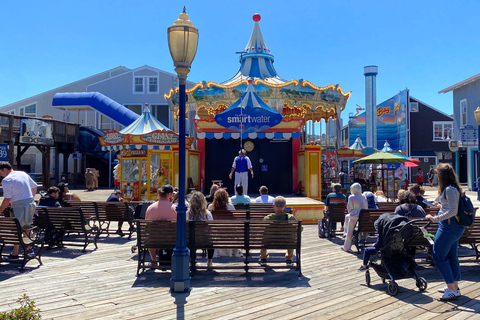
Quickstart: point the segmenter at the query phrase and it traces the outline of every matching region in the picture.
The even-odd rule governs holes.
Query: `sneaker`
[[[260,259],[260,261],[259,262],[261,266],[267,266],[267,260],[265,259]]]
[[[31,249],[27,251],[27,254],[30,255],[35,255],[35,253],[33,249]]]
[[[446,285],[444,288],[438,289],[438,292],[441,293],[445,293],[445,292],[448,288]],[[461,295],[460,290],[459,288],[455,291],[458,292],[459,297]]]
[[[361,272],[364,271],[368,270],[369,267],[365,265],[362,265],[357,271]]]
[[[447,288],[444,293],[443,296],[439,299],[442,301],[448,301],[457,299],[460,295],[459,289],[455,291]]]
[[[293,266],[293,261],[291,260],[286,260],[286,265],[290,267]]]
[[[211,262],[207,262],[207,270],[210,271],[213,269],[213,263]]]

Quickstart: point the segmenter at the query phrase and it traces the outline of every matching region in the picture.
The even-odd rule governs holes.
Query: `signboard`
[[[82,153],[78,152],[74,152],[72,155],[72,158],[75,160],[81,160],[82,158]]]
[[[8,154],[8,144],[4,143],[0,143],[0,161],[9,161]]]
[[[476,129],[471,125],[466,125],[461,129],[460,130],[460,138],[463,146],[476,146],[477,144],[477,138],[478,134]]]
[[[126,158],[147,157],[147,150],[143,149],[123,149],[125,150],[121,150],[121,157]]]
[[[45,122],[40,120],[34,119],[21,119],[20,143],[32,144],[49,145],[53,145],[53,140],[52,129],[51,124]]]

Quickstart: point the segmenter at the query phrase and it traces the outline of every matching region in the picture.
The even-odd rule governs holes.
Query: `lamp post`
[[[480,195],[479,180],[478,180],[480,177],[480,105],[474,112],[475,119],[478,126],[477,137],[478,144],[477,157],[477,200],[479,200],[480,202]]]
[[[185,88],[187,75],[190,71],[191,64],[196,54],[199,34],[197,29],[189,19],[185,7],[177,20],[168,29],[168,42],[170,53],[174,62],[175,70],[178,76],[179,82],[179,165],[179,194],[177,210],[177,220],[176,243],[172,257],[172,272],[170,282],[170,290],[174,292],[186,292],[190,291],[190,280],[189,263],[190,257],[186,239],[186,218],[185,193],[186,189],[185,180],[186,155],[185,128],[186,97]]]

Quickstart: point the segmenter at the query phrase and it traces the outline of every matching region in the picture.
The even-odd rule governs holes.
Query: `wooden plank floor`
[[[43,259],[44,265],[39,268],[34,260],[28,263],[25,272],[20,273],[16,267],[4,264],[0,266],[0,311],[6,311],[16,306],[15,300],[25,293],[38,304],[44,319],[280,319],[480,319],[480,275],[478,262],[461,263],[463,279],[461,283],[462,297],[455,302],[440,302],[437,290],[443,286],[439,272],[432,267],[423,265],[416,271],[428,280],[428,289],[424,292],[419,292],[413,279],[399,280],[400,292],[396,297],[385,294],[386,284],[372,271],[372,287],[366,287],[364,274],[356,271],[361,263],[361,255],[345,253],[340,250],[341,239],[337,238],[332,241],[318,238],[316,225],[306,225],[303,234],[302,253],[303,277],[299,278],[294,270],[255,270],[248,276],[237,270],[199,271],[192,281],[192,291],[187,294],[170,294],[169,289],[169,273],[148,271],[136,277],[136,254],[132,254],[130,248],[136,241],[116,236],[101,237],[98,250],[94,251],[91,244],[85,254],[75,247],[46,251]],[[213,259],[215,264],[228,263],[230,258]],[[274,251],[275,256],[283,253]]]

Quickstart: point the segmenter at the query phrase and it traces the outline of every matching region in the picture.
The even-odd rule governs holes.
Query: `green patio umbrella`
[[[383,164],[398,163],[402,163],[407,162],[410,160],[407,158],[401,157],[397,155],[385,152],[380,151],[370,155],[354,161],[354,163],[365,164],[381,164],[382,176],[382,190],[385,190],[385,184],[384,186],[385,178]]]

